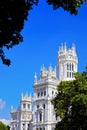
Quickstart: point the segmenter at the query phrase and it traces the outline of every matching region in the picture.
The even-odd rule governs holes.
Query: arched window
[[[37,105],[37,108],[39,108],[39,105]]]
[[[72,68],[71,65],[70,63],[70,65],[70,72]]]
[[[54,93],[54,91],[52,91],[52,96]]]
[[[25,130],[25,124],[23,122],[23,130]]]

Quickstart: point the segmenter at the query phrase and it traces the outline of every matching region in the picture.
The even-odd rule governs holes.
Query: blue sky
[[[33,90],[32,85],[33,87],[34,72],[36,72],[39,78],[40,70],[41,66],[44,64],[46,68],[48,68],[50,64],[55,68],[58,49],[61,44],[62,43],[66,42],[69,49],[72,45],[72,43],[75,43],[79,62],[78,71],[82,72],[87,64],[87,4],[85,4],[79,9],[79,13],[77,16],[71,15],[67,12],[60,8],[58,10],[54,11],[53,11],[51,6],[48,6],[45,2],[41,1],[38,6],[39,7],[35,6],[32,11],[31,10],[28,19],[28,21],[25,21],[25,25],[23,30],[22,33],[24,37],[24,42],[19,45],[8,51],[6,51],[6,56],[11,59],[12,62],[10,67],[3,65],[0,60],[0,119],[4,118],[5,119],[10,119],[10,108],[12,104],[16,109],[19,103],[21,93],[24,93],[33,94]]]

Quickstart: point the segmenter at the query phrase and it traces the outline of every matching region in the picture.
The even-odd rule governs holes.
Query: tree
[[[69,12],[71,13],[69,14],[75,14],[75,16],[78,12],[78,7],[82,7],[81,6],[85,1],[86,3],[86,0],[82,1],[84,0],[47,0],[47,2],[49,5],[53,5],[53,9],[57,9],[57,8],[61,7],[65,10]]]
[[[0,57],[3,63],[9,66],[10,64],[10,60],[5,58],[4,49],[5,48],[9,49],[23,41],[23,37],[20,33],[21,31],[24,27],[24,21],[27,20],[28,12],[30,10],[31,10],[33,5],[36,4],[37,4],[37,0],[0,0]]]
[[[7,129],[10,130],[10,126],[7,125]]]
[[[0,123],[0,130],[8,130],[7,126],[3,123],[1,121]]]
[[[23,41],[23,36],[21,35],[21,31],[24,27],[24,21],[27,20],[27,15],[28,17],[29,12],[33,7],[33,5],[37,5],[39,0],[0,0],[0,57],[4,65],[5,64],[9,66],[10,64],[10,60],[6,58],[4,52],[4,48],[5,48],[9,49]],[[79,8],[85,1],[83,3],[83,0],[46,0],[46,1],[49,5],[53,5],[53,8],[56,9],[60,7],[61,7],[65,10],[69,11],[72,14],[77,14],[78,10],[78,6]]]
[[[54,98],[52,102],[54,106],[57,116],[60,116],[61,120],[61,121],[56,124],[56,126],[55,130],[85,130],[87,129],[87,68],[86,71],[81,73],[76,73],[75,76],[75,80],[71,81],[61,81],[57,88],[58,89],[58,93],[55,98]]]

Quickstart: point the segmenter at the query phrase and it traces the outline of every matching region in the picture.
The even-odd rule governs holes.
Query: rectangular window
[[[74,73],[72,71],[72,78],[74,78]]]
[[[38,98],[40,96],[40,92],[38,92]]]
[[[43,127],[43,130],[45,130],[45,127]]]
[[[43,96],[43,92],[41,92],[41,96]]]
[[[67,77],[69,77],[69,72],[67,72]]]
[[[57,113],[55,116],[55,117],[57,121]]]
[[[29,130],[29,125],[28,123],[27,130]]]
[[[44,91],[44,96],[46,96],[46,91]]]
[[[71,71],[70,73],[70,79],[71,77]]]
[[[30,109],[30,104],[28,104],[28,109]]]
[[[45,104],[43,104],[43,108],[45,109]]]
[[[23,108],[25,109],[26,108],[26,104],[23,104]]]
[[[37,108],[39,108],[39,105],[37,105]]]
[[[40,121],[42,121],[42,113],[40,113]]]

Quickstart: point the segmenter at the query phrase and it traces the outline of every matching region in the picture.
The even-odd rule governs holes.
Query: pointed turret
[[[57,74],[59,81],[64,80],[73,80],[74,78],[74,73],[77,72],[78,66],[78,60],[76,52],[75,45],[73,44],[71,49],[67,49],[66,44],[66,42],[63,46],[62,44],[61,50],[58,51],[57,62],[57,70],[58,70]]]
[[[37,83],[37,76],[35,71],[34,78],[34,83]]]

